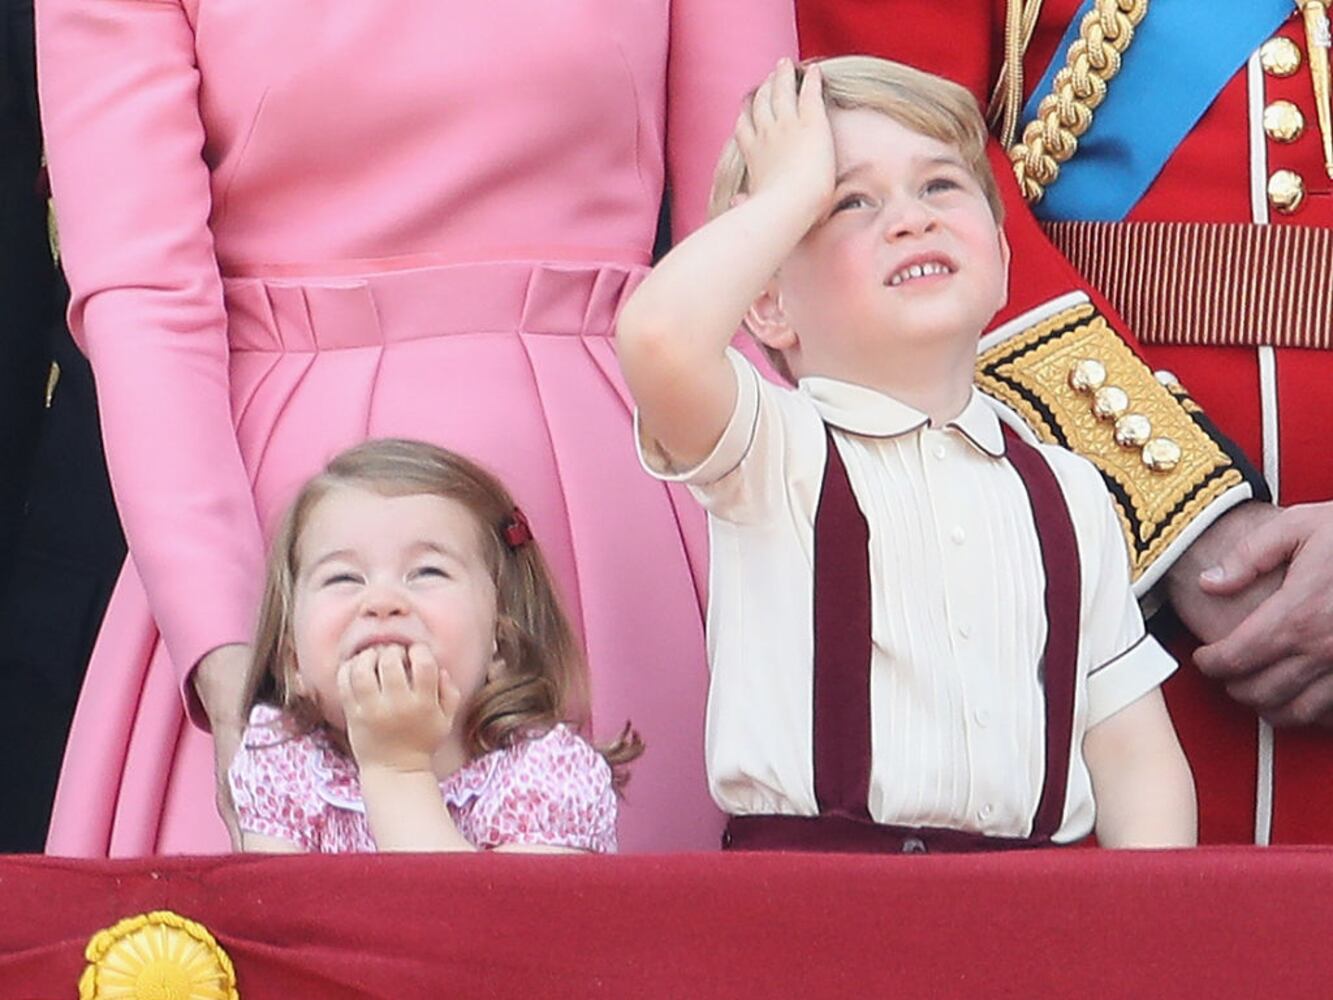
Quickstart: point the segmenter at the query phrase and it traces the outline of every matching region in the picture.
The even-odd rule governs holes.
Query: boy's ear
[[[1002,284],[1001,299],[997,306],[997,312],[1008,304],[1011,255],[1011,249],[1004,231],[1002,227],[997,231],[1003,271],[1005,276]]]
[[[745,322],[748,329],[761,343],[770,348],[781,351],[789,350],[797,344],[798,338],[783,309],[781,291],[777,281],[772,280],[747,311]]]

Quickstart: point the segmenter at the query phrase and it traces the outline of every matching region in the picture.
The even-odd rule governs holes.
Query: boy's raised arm
[[[798,95],[793,64],[784,59],[741,113],[734,136],[747,166],[750,194],[687,238],[664,257],[627,301],[617,322],[617,348],[622,370],[638,405],[642,433],[656,441],[678,467],[689,468],[705,459],[719,440],[735,406],[736,383],[724,351],[751,306],[761,296],[786,256],[827,210],[834,186],[834,151],[817,68],[807,71]]]

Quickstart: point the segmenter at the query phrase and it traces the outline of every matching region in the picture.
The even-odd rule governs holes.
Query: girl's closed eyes
[[[419,442],[377,441],[347,451],[301,491],[275,543],[255,654],[270,679],[229,775],[247,850],[290,851],[519,849],[614,850],[618,768],[641,753],[641,742],[629,729],[602,753],[578,736],[567,700],[583,687],[581,655],[526,520],[497,480],[460,457]]]

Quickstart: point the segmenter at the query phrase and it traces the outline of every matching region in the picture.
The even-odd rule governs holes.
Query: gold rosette
[[[85,950],[86,967],[79,984],[79,1000],[239,1000],[232,961],[205,927],[170,911],[157,911],[128,918],[92,936]]]

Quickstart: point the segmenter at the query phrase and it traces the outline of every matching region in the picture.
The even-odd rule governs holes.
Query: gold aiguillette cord
[[[1321,133],[1325,168],[1328,177],[1333,178],[1333,113],[1330,108],[1330,68],[1329,51],[1333,40],[1330,36],[1330,24],[1327,9],[1330,0],[1296,0],[1296,5],[1303,15],[1307,39],[1307,49],[1316,108]]]

